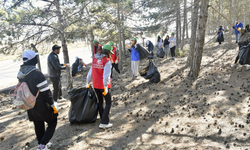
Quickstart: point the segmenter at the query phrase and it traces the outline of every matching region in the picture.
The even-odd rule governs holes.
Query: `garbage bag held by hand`
[[[157,68],[152,61],[150,61],[148,66],[140,71],[140,75],[146,79],[150,79],[150,81],[154,83],[158,83],[160,80],[160,74]]]
[[[153,59],[154,57],[154,55],[153,50],[148,58],[149,59]]]
[[[150,52],[143,47],[139,45],[141,44],[137,44],[136,47],[136,51],[140,52],[139,53],[140,59],[141,60],[148,58],[150,54]]]
[[[239,62],[241,65],[250,64],[250,55],[249,51],[250,47],[248,44],[247,46],[243,46],[240,48],[239,61]]]
[[[86,89],[86,87],[82,88],[77,88],[69,90],[68,93],[70,97],[71,105],[69,112],[69,119],[70,123],[91,123],[95,122],[97,117],[98,111],[98,100],[95,92],[93,88],[90,85],[90,88]]]
[[[165,51],[164,53],[163,48],[159,48],[161,49],[158,49],[157,53],[157,57],[162,58],[164,58],[165,54]]]
[[[224,36],[222,32],[221,32],[217,35],[216,42],[224,42]]]

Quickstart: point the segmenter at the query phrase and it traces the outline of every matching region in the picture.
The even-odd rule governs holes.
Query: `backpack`
[[[28,110],[34,108],[35,104],[36,104],[36,100],[38,96],[40,91],[38,90],[37,94],[36,95],[36,96],[33,95],[29,89],[29,88],[26,82],[19,82],[15,88],[10,91],[9,93],[11,93],[11,91],[15,91],[14,92],[13,94],[10,94],[13,98],[13,104],[17,106],[16,107],[21,109]]]

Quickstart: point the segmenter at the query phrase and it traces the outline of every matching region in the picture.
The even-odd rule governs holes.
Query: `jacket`
[[[238,28],[243,28],[243,25],[240,21],[239,24],[235,24],[235,26],[233,26],[233,29],[235,29],[235,34],[241,33],[238,31]]]
[[[160,48],[161,48],[161,47],[164,43],[162,39],[161,38],[159,42],[157,42],[157,47]]]
[[[250,37],[250,31],[246,30],[248,29],[243,29],[240,31],[241,35],[239,40],[239,44],[242,46],[247,45],[249,44],[249,40],[248,40]]]
[[[18,73],[17,79],[18,77],[19,82],[26,82],[32,94],[35,95],[37,94],[38,90],[40,90],[40,92],[36,100],[36,103],[33,109],[27,110],[29,120],[32,121],[49,121],[55,119],[58,115],[59,114],[54,114],[54,112],[51,106],[52,105],[54,104],[54,100],[53,100],[51,91],[50,90],[49,86],[45,77],[35,66],[29,65],[22,65]]]
[[[51,52],[48,57],[48,73],[49,77],[60,77],[61,75],[61,70],[63,70],[67,68],[61,64],[60,63],[58,56],[58,55],[53,52]]]
[[[134,48],[136,47],[131,47],[131,61],[139,61],[140,59],[140,57],[139,52]]]
[[[164,42],[164,47],[168,46],[170,43],[168,39],[165,39]]]
[[[93,55],[94,55],[101,51],[102,50],[102,46],[98,44],[98,46],[93,46]]]
[[[116,63],[114,62],[116,61],[118,56],[119,56],[119,51],[115,48],[117,47],[113,47],[113,48],[112,52],[115,53],[111,55],[112,61],[112,63]]]
[[[174,37],[170,37],[169,39],[170,45],[169,43],[169,48],[175,47],[176,45],[176,38]]]
[[[111,63],[110,59],[106,57],[106,55],[98,53],[94,56],[93,60],[92,65],[88,73],[87,78],[87,84],[89,84],[92,80],[93,82],[93,87],[97,89],[104,89],[104,87],[112,88],[111,87],[111,78],[110,80],[111,72]]]
[[[152,52],[154,48],[154,46],[151,41],[147,41],[147,44],[146,42],[148,49],[149,50],[147,51]]]

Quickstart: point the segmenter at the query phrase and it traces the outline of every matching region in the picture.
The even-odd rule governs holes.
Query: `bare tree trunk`
[[[180,41],[179,37],[180,39],[179,34],[179,25],[180,27],[179,20],[179,9],[180,7],[179,0],[176,0],[175,3],[176,7],[175,5],[176,11],[176,34],[175,32],[176,38],[176,49],[178,49],[179,45],[179,39]]]
[[[229,20],[231,24],[232,22],[232,0],[229,0]],[[232,46],[232,28],[230,24],[229,27],[229,35],[230,39],[229,40],[229,45],[231,49]]]
[[[180,3],[180,0],[178,2],[179,7],[178,5],[178,21],[179,27],[178,25],[179,29],[179,44],[181,44],[182,31],[181,33],[182,29],[181,18]],[[180,48],[180,45],[179,46]],[[177,48],[178,50],[178,47]]]
[[[247,12],[246,6],[248,5],[244,5],[244,25],[246,25],[246,10]]]
[[[63,52],[64,59],[64,63],[69,63],[69,57],[68,53],[67,44],[66,42],[64,29],[65,29],[63,20],[60,8],[60,4],[59,0],[55,0],[56,6],[57,11],[58,23],[60,27],[60,32],[61,30],[60,36]],[[67,76],[67,89],[69,89],[73,88],[73,81],[70,69],[70,68],[69,66],[66,70]]]
[[[123,56],[125,56],[126,49],[125,48],[125,30],[124,27],[125,29],[124,24],[124,20],[125,22],[124,17],[124,7],[123,9],[124,5],[124,1],[122,7],[122,44],[123,50],[122,48],[123,52]],[[122,62],[123,61],[119,62],[122,63]]]
[[[183,50],[185,38],[185,33],[187,21],[186,7],[187,0],[184,0],[184,17],[183,28],[182,39],[181,50]]]
[[[187,62],[187,64],[185,65],[189,66],[191,65],[193,61],[194,51],[196,39],[197,26],[198,22],[198,15],[199,5],[198,1],[200,0],[194,0],[194,5],[192,13],[192,19],[193,17],[191,24],[192,28],[191,29],[191,37],[190,48],[188,57]]]
[[[194,57],[191,68],[190,69],[189,76],[194,78],[198,77],[200,70],[201,62],[202,58],[203,48],[205,40],[205,33],[207,21],[208,15],[209,0],[201,0],[200,15],[200,19],[199,24],[197,37],[196,42],[195,48]]]
[[[41,68],[40,59],[39,55],[37,55],[38,63],[38,69],[42,72]],[[34,52],[35,51],[37,54],[38,52],[38,51],[35,45],[32,43],[31,46]]]
[[[120,60],[119,67],[122,71],[123,67],[122,69],[122,62],[121,64],[122,60],[122,52],[121,37],[121,29],[120,25],[121,27],[120,14],[120,5],[119,7],[120,3],[119,0],[118,1],[118,6],[117,10],[118,16],[117,15],[118,19],[118,24],[119,38],[119,58]]]
[[[93,45],[94,47],[93,43],[94,39],[93,29],[90,29],[90,40],[92,53],[92,58],[94,58],[94,52]]]
[[[236,11],[235,10],[236,6],[234,4],[233,7],[233,22],[236,22],[236,14],[235,16]],[[232,3],[236,4],[235,1],[236,0],[232,0],[234,1]],[[232,28],[231,25],[230,28]]]

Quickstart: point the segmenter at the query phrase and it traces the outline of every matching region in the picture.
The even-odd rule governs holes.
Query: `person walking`
[[[158,36],[157,43],[157,47],[158,49],[162,48],[164,43],[159,34]]]
[[[118,76],[120,77],[120,71],[118,67],[119,59],[119,52],[116,48],[115,46],[114,48],[114,43],[113,42],[109,42],[109,44],[112,48],[113,49],[112,52],[115,53],[111,55],[112,60],[111,58],[112,65],[111,72],[111,80],[112,78],[113,72],[113,68],[115,68],[115,69],[118,73],[119,75]]]
[[[55,45],[52,48],[53,51],[49,54],[48,59],[48,74],[53,85],[53,98],[55,102],[59,102],[67,100],[63,98],[62,95],[62,88],[60,79],[61,77],[61,70],[63,70],[69,67],[69,65],[67,64],[60,64],[59,57],[58,59],[58,55],[60,52],[61,46]]]
[[[239,28],[243,28],[243,24],[237,20],[235,25],[232,27],[235,31],[234,34],[235,32],[236,38],[236,43],[238,43],[238,41],[240,38],[240,31],[238,31]]]
[[[111,85],[111,81],[110,77],[111,73],[111,54],[113,54],[111,45],[104,45],[103,50],[94,55],[92,66],[89,71],[87,77],[87,81],[86,88],[90,88],[90,82],[93,81],[93,88],[94,88],[97,95],[99,101],[98,108],[101,120],[101,122],[99,126],[99,128],[109,128],[113,126],[114,125],[110,123],[109,116],[110,111],[111,107],[111,90],[110,92]],[[103,107],[103,98],[105,99],[105,104],[106,102],[105,110]]]
[[[102,50],[102,46],[100,45],[98,41],[94,40],[93,43],[93,55],[101,51]]]
[[[174,37],[175,35],[173,31],[171,34],[171,38],[170,36],[169,41],[170,42],[169,47],[171,52],[172,60],[175,60],[175,56],[176,42],[176,38]]]
[[[136,47],[137,39],[135,38],[132,39],[132,43],[131,48],[130,46],[128,50],[131,52],[131,68],[133,75],[132,80],[134,80],[138,79],[137,77],[139,73],[139,66],[140,58],[139,53],[136,49]]]
[[[34,108],[27,110],[28,117],[30,121],[33,121],[35,129],[35,131],[38,142],[39,148],[38,146],[37,150],[48,150],[52,143],[49,142],[53,135],[55,131],[57,123],[58,110],[57,105],[54,101],[49,86],[45,77],[36,67],[36,65],[38,62],[37,55],[34,51],[30,50],[25,50],[22,55],[23,63],[21,66],[17,76],[19,82],[25,82],[28,86],[30,91],[33,95],[37,95],[38,94]],[[44,126],[45,121],[47,123],[47,127],[45,130],[45,124]]]
[[[166,54],[166,58],[168,59],[169,53],[169,44],[170,44],[169,40],[169,36],[167,35],[164,41],[164,50]]]

